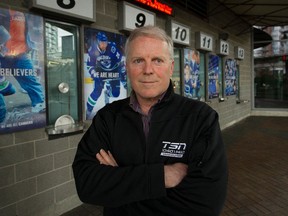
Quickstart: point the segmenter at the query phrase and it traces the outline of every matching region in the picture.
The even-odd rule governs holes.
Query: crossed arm
[[[171,188],[177,186],[187,174],[188,165],[183,163],[174,163],[176,164],[164,165],[164,173],[165,187],[167,188]],[[116,161],[110,151],[106,152],[105,150],[101,149],[99,153],[96,154],[96,157],[100,164],[117,167],[118,165]]]

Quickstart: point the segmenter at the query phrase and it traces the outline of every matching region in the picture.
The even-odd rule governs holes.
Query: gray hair
[[[125,53],[127,60],[129,57],[130,45],[132,41],[138,37],[143,36],[147,36],[153,38],[158,39],[167,43],[170,56],[171,60],[175,59],[174,58],[174,52],[173,41],[170,36],[168,36],[164,30],[156,26],[153,26],[150,25],[139,28],[136,28],[136,29],[132,31],[126,42],[125,47]]]

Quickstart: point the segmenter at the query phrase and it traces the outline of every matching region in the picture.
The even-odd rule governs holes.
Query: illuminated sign
[[[151,8],[164,13],[170,15],[174,14],[173,13],[173,8],[169,6],[166,4],[159,2],[156,0],[135,0],[135,1],[145,5]]]

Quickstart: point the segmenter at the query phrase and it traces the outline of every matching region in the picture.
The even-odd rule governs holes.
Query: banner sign
[[[115,100],[123,99],[127,97],[127,82],[125,64],[124,48],[126,37],[122,35],[108,32],[91,28],[85,28],[84,31],[85,48],[84,55],[84,82],[86,117],[87,120],[92,119],[99,109]]]
[[[183,71],[184,79],[184,96],[187,97],[198,100],[204,100],[205,95],[204,90],[204,84],[203,86],[205,80],[204,69],[200,60],[200,52],[194,49],[193,50],[189,49],[184,49],[184,73]]]
[[[236,60],[232,59],[227,59],[225,62],[225,95],[228,96],[233,95],[237,95],[238,86],[237,73],[237,69]]]
[[[220,85],[222,76],[221,75],[220,61],[220,57],[216,55],[209,54],[208,71],[208,77],[209,81],[208,86],[208,97],[209,99],[218,98],[221,86]]]
[[[42,127],[46,125],[46,111],[44,85],[45,81],[44,70],[44,56],[43,33],[43,21],[42,17],[23,12],[0,8],[0,133],[5,133]]]

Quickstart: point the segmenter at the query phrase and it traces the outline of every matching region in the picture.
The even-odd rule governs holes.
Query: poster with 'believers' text
[[[0,8],[0,134],[42,127],[46,125],[46,112],[44,80],[44,56],[43,33],[43,18],[39,16],[10,9],[6,9]]]

